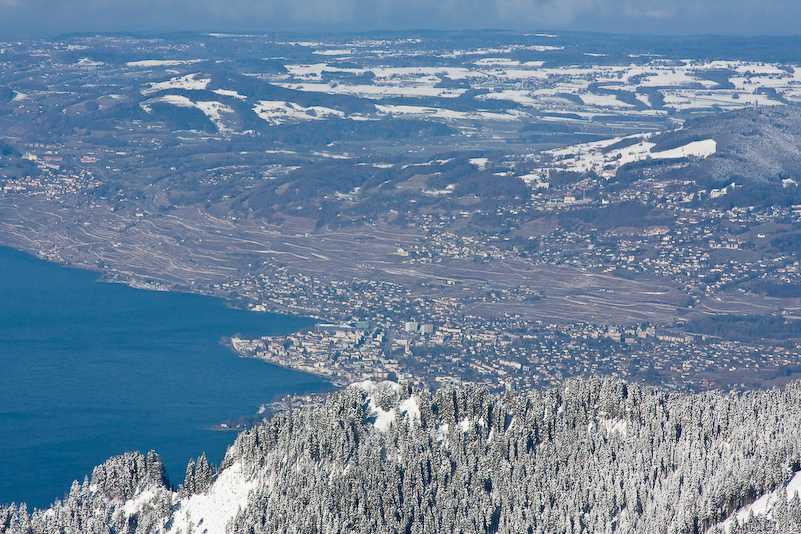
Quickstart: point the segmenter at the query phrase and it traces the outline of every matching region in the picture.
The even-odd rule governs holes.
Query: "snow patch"
[[[371,422],[376,429],[382,432],[387,431],[390,427],[394,420],[396,415],[396,411],[393,407],[386,411],[380,405],[376,403],[376,397],[380,389],[383,389],[385,394],[396,395],[400,392],[400,385],[394,382],[386,381],[377,384],[369,380],[356,383],[352,385],[368,394],[365,407],[366,421]],[[419,408],[417,408],[417,415],[419,419]],[[399,406],[402,412],[404,408]],[[416,403],[412,402],[416,408]]]
[[[102,62],[93,61],[87,58],[80,58],[77,64],[79,66],[91,67],[103,65],[105,64]]]
[[[686,145],[673,149],[655,153],[649,153],[650,157],[654,159],[670,159],[688,157],[697,157],[704,158],[716,153],[716,141],[712,139],[692,142]]]
[[[155,493],[152,487],[143,491],[138,495],[132,499],[125,502],[123,506],[123,512],[126,517],[128,517],[140,511],[147,502],[155,496]]]
[[[627,434],[627,421],[619,419],[614,420],[608,419],[601,419],[599,422],[605,429],[608,434],[617,433],[621,434],[625,438]]]
[[[165,95],[160,97],[150,99],[139,104],[147,113],[152,113],[152,104],[157,103],[165,103],[186,108],[195,107],[201,110],[215,125],[222,134],[231,131],[223,121],[223,114],[235,114],[235,111],[228,105],[215,101],[203,101],[195,103],[187,97],[182,95]]]
[[[246,100],[247,96],[242,95],[237,92],[232,90],[220,89],[216,89],[212,91],[216,94],[223,96],[228,96],[236,98],[242,100]]]
[[[150,59],[148,60],[144,60],[129,62],[126,65],[129,67],[148,67],[169,66],[175,66],[199,62],[203,60],[198,59],[194,60],[164,60]]]
[[[419,406],[419,397],[416,395],[413,396],[403,401],[399,405],[399,407],[401,414],[408,418],[411,426],[414,426],[415,422],[421,422],[421,414]]]
[[[456,98],[468,90],[466,89],[455,89],[439,88],[432,85],[350,85],[342,83],[333,86],[328,84],[320,83],[276,83],[275,85],[286,88],[310,92],[318,92],[332,94],[346,94],[371,98],[394,97],[431,97]]]
[[[650,159],[675,159],[687,157],[705,158],[715,153],[717,148],[716,141],[712,139],[691,142],[680,147],[659,152],[651,152],[655,144],[647,140],[649,135],[638,134],[623,138],[616,138],[566,147],[546,152],[552,159],[553,162],[522,178],[529,184],[546,181],[550,170],[562,170],[583,173],[593,171],[605,178],[612,178],[619,168],[625,164]],[[610,146],[625,139],[634,141],[641,139],[640,141],[625,147],[609,151],[604,151]]]
[[[330,49],[326,50],[316,50],[311,53],[317,55],[336,56],[344,56],[353,55],[357,53],[357,51],[353,49]]]
[[[230,130],[223,121],[222,114],[235,114],[234,110],[228,105],[215,101],[202,101],[195,104],[217,127],[221,134]]]
[[[375,420],[373,424],[376,429],[383,432],[387,431],[390,427],[395,417],[395,409],[391,408],[389,411],[385,411],[379,406],[375,406],[371,401],[370,408],[372,409],[372,413]]]
[[[368,423],[372,423],[373,427],[382,432],[387,431],[392,424],[398,411],[401,415],[409,420],[409,424],[413,426],[421,421],[420,412],[420,395],[414,395],[398,403],[398,409],[392,408],[385,410],[376,401],[379,392],[387,396],[398,396],[402,390],[400,384],[386,380],[378,383],[368,380],[350,385],[367,393],[365,401],[365,419]]]
[[[518,115],[507,113],[496,113],[483,111],[465,112],[456,111],[443,108],[405,105],[383,105],[375,104],[379,115],[419,115],[434,118],[439,118],[449,120],[474,120],[478,119],[493,120],[518,120]]]
[[[718,189],[714,189],[710,190],[710,198],[717,198],[727,194],[730,187],[733,191],[737,187],[735,182],[725,187]]]
[[[163,82],[151,82],[148,87],[142,90],[142,93],[146,95],[169,89],[204,90],[212,80],[208,78],[198,78],[199,73],[194,73],[179,77],[175,77]]]
[[[735,521],[739,523],[747,522],[751,514],[772,518],[772,510],[785,490],[788,503],[797,493],[801,498],[801,472],[797,472],[790,481],[773,492],[764,495],[751,504],[743,508],[723,522],[722,526],[725,532],[729,533]]]
[[[485,170],[489,162],[488,158],[472,158],[468,160],[470,164],[475,166],[480,170]]]
[[[371,380],[364,380],[366,381],[359,382],[352,384],[352,387],[355,387],[369,394],[373,394],[380,387],[388,388],[392,390],[394,394],[400,392],[400,385],[394,382],[390,381],[384,381],[377,383]]]
[[[331,117],[344,117],[344,112],[337,110],[320,106],[304,107],[292,102],[280,101],[260,101],[253,107],[254,111],[258,116],[272,125],[276,125],[288,122],[295,122],[311,120],[324,120]]]
[[[169,527],[167,534],[173,534],[192,531],[197,534],[224,534],[226,525],[240,510],[246,506],[250,491],[259,485],[258,477],[248,477],[244,471],[241,462],[237,462],[218,474],[217,478],[205,494],[194,494],[189,497],[178,501],[177,507],[168,523]]]
[[[459,424],[459,428],[463,433],[467,433],[469,431],[470,427],[470,419],[466,416]]]
[[[180,95],[166,95],[161,97],[151,99],[144,102],[142,104],[143,107],[148,106],[146,109],[149,111],[149,104],[156,103],[165,103],[173,105],[180,107],[195,107],[195,104],[188,97]]]
[[[446,441],[449,431],[449,423],[444,423],[438,427],[437,432],[437,441],[442,442]]]
[[[632,104],[626,103],[619,100],[613,95],[599,95],[590,93],[579,95],[585,105],[589,105],[602,108],[627,108],[634,107]]]

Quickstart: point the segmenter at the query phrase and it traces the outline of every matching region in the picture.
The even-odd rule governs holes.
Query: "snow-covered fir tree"
[[[156,454],[128,453],[96,468],[90,480],[74,484],[67,498],[42,511],[13,506],[0,509],[0,533],[218,533],[586,533],[627,532],[658,533],[744,533],[801,531],[801,440],[801,382],[764,392],[680,394],[610,379],[571,379],[553,390],[497,395],[477,387],[445,388],[432,394],[392,383],[361,383],[342,390],[317,407],[279,414],[266,424],[241,433],[216,471],[204,456],[189,462],[184,483],[174,492]]]

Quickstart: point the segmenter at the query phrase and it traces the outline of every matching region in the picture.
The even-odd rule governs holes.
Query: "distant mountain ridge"
[[[801,108],[795,105],[749,108],[688,120],[680,130],[659,135],[652,139],[656,144],[652,151],[666,150],[704,139],[714,139],[717,143],[717,153],[709,158],[698,163],[698,167],[710,178],[719,181],[743,180],[761,182],[774,182],[783,178],[801,177]]]

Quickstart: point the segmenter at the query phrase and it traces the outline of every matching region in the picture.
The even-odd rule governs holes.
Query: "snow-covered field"
[[[152,94],[163,90],[172,89],[201,90],[207,87],[211,80],[207,78],[200,78],[198,73],[175,77],[163,82],[154,82],[149,84],[149,86],[142,91],[144,95]]]
[[[587,50],[582,56],[598,60],[598,64],[554,66],[543,59],[564,49],[555,37],[548,37],[554,44],[518,44],[485,48],[412,52],[394,48],[403,40],[359,40],[335,43],[308,41],[285,43],[311,50],[312,61],[282,61],[285,73],[251,74],[279,87],[306,92],[353,96],[376,101],[376,113],[371,117],[408,115],[452,122],[501,121],[522,123],[548,121],[554,112],[573,116],[555,119],[574,126],[576,132],[594,128],[594,121],[609,122],[619,118],[628,125],[639,118],[651,125],[675,121],[677,126],[687,114],[716,112],[754,106],[772,106],[801,101],[801,70],[798,66],[731,60],[712,61],[651,59],[608,64],[608,55]],[[254,111],[270,124],[346,117],[341,111],[327,107],[309,107],[285,97],[268,102],[234,87],[215,87],[212,91],[221,96],[252,101]],[[209,90],[210,78],[198,72],[177,76],[179,68],[192,69],[194,60],[146,59],[127,63],[127,67],[157,69],[174,68],[175,77],[148,83],[141,91],[146,97],[167,90]],[[222,108],[197,105],[219,126]],[[416,61],[403,62],[419,53],[440,59],[420,64]],[[515,56],[523,52],[535,53],[539,56]],[[369,117],[355,114],[349,118],[361,120]],[[168,103],[187,106],[175,99]]]
[[[716,153],[717,143],[712,139],[695,141],[673,149],[659,152],[653,152],[654,143],[648,141],[650,135],[636,135],[625,138],[639,142],[611,150],[607,148],[625,139],[623,138],[614,138],[601,141],[576,145],[546,152],[543,166],[526,175],[521,177],[527,184],[534,185],[547,182],[548,173],[552,171],[564,171],[582,173],[593,171],[600,176],[607,178],[614,176],[618,169],[625,164],[648,159],[676,159],[688,157],[704,158]]]
[[[471,87],[490,91],[481,98],[509,100],[532,110],[552,109],[554,95],[576,95],[583,104],[561,100],[563,109],[634,114],[654,111],[656,104],[649,95],[654,91],[662,93],[665,109],[679,111],[732,109],[756,105],[779,105],[783,100],[801,100],[801,68],[734,61],[697,62],[689,59],[678,65],[657,59],[645,65],[601,65],[596,67],[576,66],[546,68],[541,61],[522,62],[503,57],[484,57],[460,67],[375,67],[343,68],[325,63],[287,65],[288,76],[280,81],[280,85],[297,90],[378,98],[395,97],[456,98],[467,89],[442,86],[441,79],[469,81]],[[372,72],[372,82],[356,84],[324,82],[324,75],[345,72],[361,75]],[[729,73],[730,86],[705,78],[709,71],[724,71]],[[643,105],[637,110],[632,103],[621,101],[613,91],[627,91]],[[761,93],[766,88],[777,91],[776,95]],[[332,50],[325,50],[325,55],[334,55]]]
[[[304,107],[291,102],[279,101],[259,101],[254,108],[255,113],[261,118],[269,123],[274,125],[289,122],[293,122],[309,120],[322,120],[333,117],[344,117],[344,113],[338,110],[318,106]]]

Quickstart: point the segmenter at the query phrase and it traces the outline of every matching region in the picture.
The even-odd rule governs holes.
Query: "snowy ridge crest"
[[[570,379],[554,390],[498,395],[478,387],[416,392],[407,384],[361,382],[330,396],[322,406],[276,414],[270,421],[239,434],[216,474],[202,457],[188,466],[186,481],[177,492],[168,483],[156,454],[128,453],[97,468],[91,482],[75,483],[68,497],[47,510],[30,513],[18,507],[0,508],[0,531],[17,534],[74,533],[266,533],[487,532],[497,533],[606,532],[707,532],[711,534],[801,531],[801,497],[797,496],[801,476],[801,382],[790,383],[785,389],[737,395],[672,393],[612,379]]]

